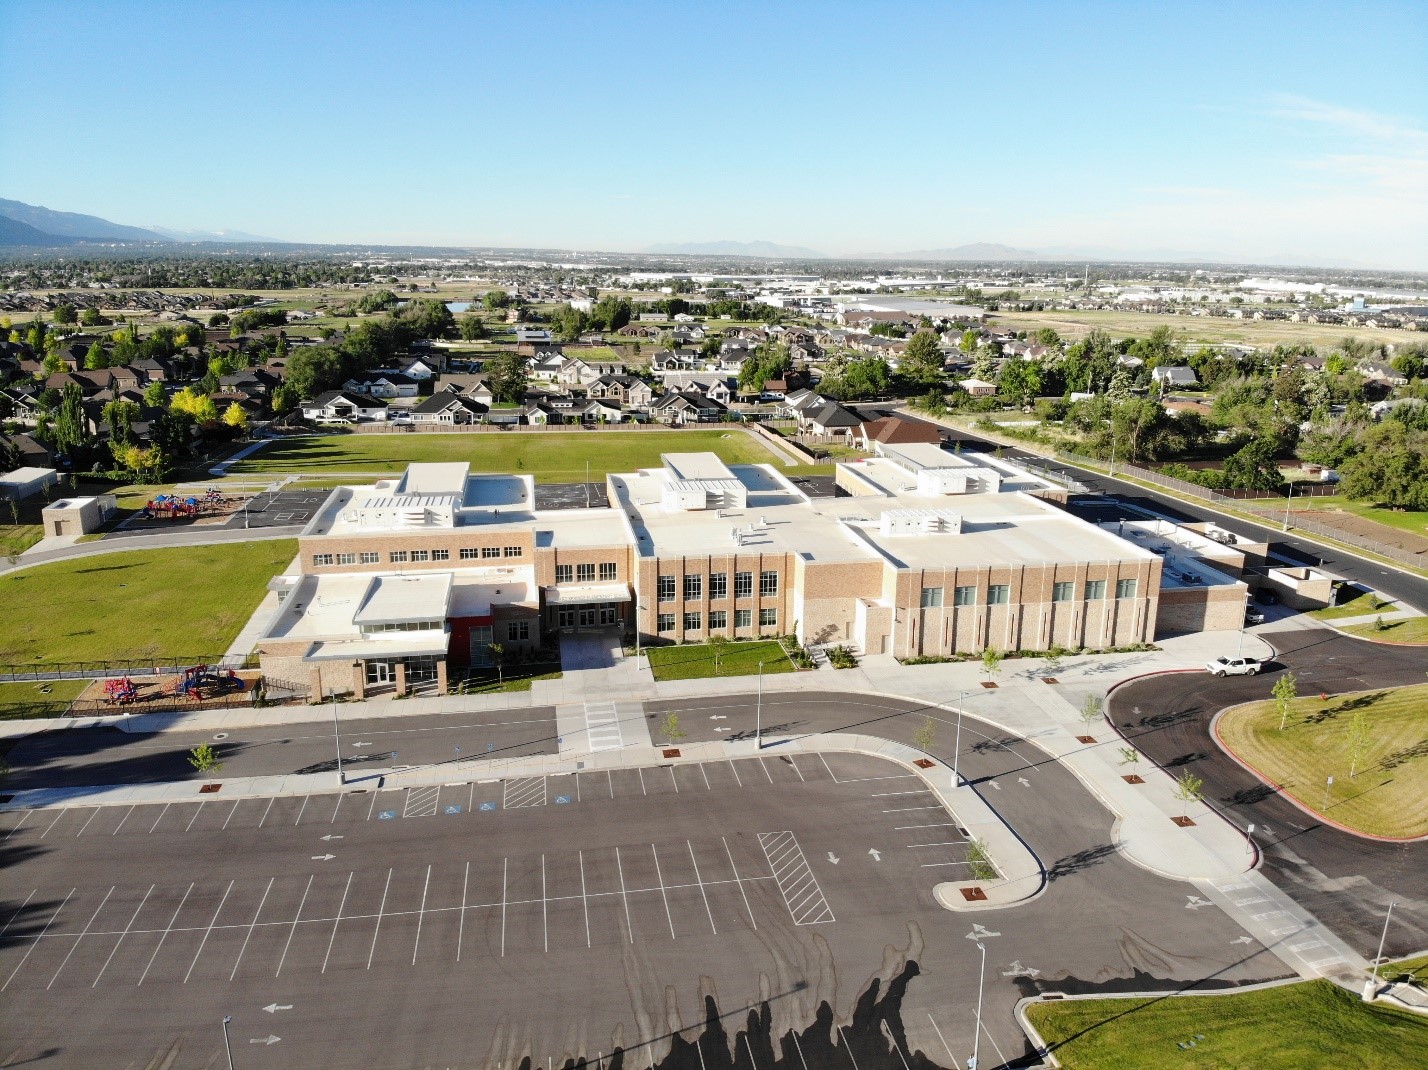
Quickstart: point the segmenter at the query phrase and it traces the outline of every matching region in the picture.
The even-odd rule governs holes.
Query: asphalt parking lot
[[[1232,983],[1284,972],[1219,912],[1188,909],[1183,885],[1158,879],[1107,853],[1061,865],[1043,897],[1009,911],[953,915],[935,904],[931,888],[965,868],[965,846],[956,822],[904,768],[868,756],[764,755],[747,759],[340,795],[6,813],[0,816],[0,858],[8,869],[0,957],[0,995],[7,1003],[7,1054],[16,1061],[48,1056],[64,1066],[213,1065],[222,1058],[218,1018],[230,1013],[245,1066],[507,1066],[520,1059],[607,1058],[616,1045],[630,1052],[627,1066],[663,1059],[675,1034],[698,1045],[740,1044],[747,1008],[766,998],[770,1014],[742,1042],[758,1051],[793,1029],[806,1038],[825,999],[845,1018],[874,980],[907,982],[880,991],[876,1009],[850,1026],[863,1070],[892,1070],[919,1049],[944,1067],[971,1050],[980,943],[989,948],[983,1066],[1016,1059],[1025,1050],[1009,1010],[1028,985],[1075,986],[1114,976],[1145,986],[1172,975]],[[847,1064],[847,1050],[804,1051],[810,1070]],[[906,1030],[905,1051],[881,1040],[884,1021]]]
[[[262,493],[254,496],[247,504],[247,508],[241,508],[228,519],[224,527],[228,529],[254,529],[307,524],[329,495],[329,491],[318,489],[298,489]]]

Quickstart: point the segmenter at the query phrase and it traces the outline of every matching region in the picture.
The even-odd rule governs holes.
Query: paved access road
[[[174,730],[157,733],[129,733],[116,728],[68,729],[44,733],[20,741],[6,757],[12,768],[6,789],[166,782],[202,778],[187,760],[190,749],[204,742],[218,749],[224,776],[255,776],[334,771],[337,743],[330,719],[285,725],[246,728],[225,733]],[[345,772],[360,777],[365,766],[383,767],[453,763],[489,754],[493,759],[557,752],[555,710],[551,707],[532,707],[491,712],[412,716],[346,721],[337,705]],[[318,718],[331,707],[313,711]]]
[[[981,942],[988,949],[983,1067],[1025,1054],[1010,1009],[1023,991],[1232,983],[1282,976],[1285,968],[1217,909],[1201,909],[1186,887],[1134,867],[1109,846],[1110,817],[1066,771],[969,720],[964,769],[1045,859],[1051,878],[1042,896],[1005,911],[952,914],[934,903],[933,885],[966,870],[959,826],[913,774],[884,760],[853,755],[780,755],[569,776],[311,797],[21,812],[0,814],[0,859],[6,868],[0,964],[7,1055],[16,1062],[48,1056],[61,1066],[221,1065],[219,1017],[230,1013],[243,1066],[509,1066],[519,1059],[606,1058],[617,1044],[632,1051],[628,1066],[666,1057],[673,1029],[691,1044],[664,1065],[689,1070],[743,1044],[767,1062],[795,1028],[810,1070],[845,1070],[850,1056],[814,1025],[826,999],[844,1021],[875,978],[882,986],[845,1035],[862,1070],[897,1070],[919,1050],[943,1067],[971,1052]],[[786,719],[875,726],[879,735],[904,736],[920,718],[875,702],[860,708],[804,695]],[[746,1007],[767,998],[770,1018],[745,1039]],[[884,1023],[906,1038],[893,1050]],[[722,1018],[701,1033],[710,1008]]]
[[[1389,901],[1397,901],[1385,953],[1404,956],[1428,948],[1428,842],[1389,844],[1354,836],[1317,821],[1228,758],[1211,737],[1209,726],[1214,714],[1231,704],[1268,698],[1276,676],[1287,668],[1295,672],[1300,695],[1324,691],[1330,694],[1422,682],[1428,661],[1422,648],[1397,648],[1350,638],[1320,626],[1260,632],[1280,652],[1272,671],[1253,678],[1171,674],[1130,682],[1112,693],[1108,714],[1136,746],[1162,767],[1191,768],[1205,781],[1206,798],[1242,828],[1253,822],[1264,856],[1263,871],[1279,886],[1368,959],[1375,955]]]

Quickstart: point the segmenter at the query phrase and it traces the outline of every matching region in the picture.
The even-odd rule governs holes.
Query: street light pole
[[[1396,905],[1396,901],[1391,901],[1389,905],[1382,931],[1377,953],[1374,960],[1371,979],[1365,993],[1366,1001],[1370,1000],[1377,994],[1378,982],[1378,971],[1386,940],[1386,936],[1393,910]]]
[[[978,1001],[976,1019],[976,1032],[974,1036],[974,1050],[965,1070],[977,1070],[978,1065],[980,1034],[982,1026],[983,993],[985,969],[986,948],[983,943],[978,942],[977,946],[981,954],[981,969],[979,975],[979,982]]]
[[[1294,486],[1292,480],[1288,486],[1288,494],[1286,500],[1286,505],[1283,526],[1285,532],[1289,531],[1290,508]]]
[[[967,694],[964,690],[959,701],[956,734],[953,759],[954,787],[962,787],[962,781],[960,770],[960,739],[962,724],[963,707],[966,701]]]
[[[332,703],[331,704],[334,728],[334,736],[336,749],[337,769],[340,786],[345,784],[345,777],[342,766],[342,753],[340,743],[340,734],[337,710],[335,686],[331,694]]]
[[[229,1070],[233,1070],[233,1064],[228,1026],[232,1019],[232,1015],[225,1015],[222,1020],[222,1027],[228,1066]]]
[[[762,749],[761,711],[762,703],[762,681],[763,661],[758,662],[758,697],[756,711],[756,743],[757,749]]]

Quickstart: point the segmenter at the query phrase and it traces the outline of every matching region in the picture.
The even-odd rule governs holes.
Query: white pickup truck
[[[1249,657],[1230,657],[1222,656],[1206,664],[1206,670],[1216,676],[1221,677],[1229,675],[1256,675],[1261,671],[1265,663],[1260,659]]]

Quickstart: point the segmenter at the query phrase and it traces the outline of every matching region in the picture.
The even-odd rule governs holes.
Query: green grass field
[[[1419,987],[1428,987],[1428,954],[1381,965],[1379,975],[1382,980],[1399,983],[1409,983]]]
[[[54,563],[0,576],[0,662],[41,666],[46,663],[162,656],[222,656],[265,594],[265,583],[289,564],[298,547],[293,539],[177,548],[128,551]]]
[[[658,466],[661,453],[713,451],[730,463],[778,463],[768,450],[740,429],[628,432],[583,431],[565,432],[480,433],[349,434],[295,438],[277,441],[236,464],[231,471],[239,476],[260,473],[401,472],[409,462],[469,462],[474,472],[510,472],[533,475],[537,482],[565,483],[585,481],[588,466],[589,479],[601,482],[609,472],[629,472],[637,468]]]
[[[794,667],[776,640],[719,644],[694,644],[644,648],[656,681],[756,675],[762,660],[764,674],[793,672]]]
[[[62,681],[0,683],[0,720],[39,716],[62,716],[70,702],[79,696],[92,681],[86,680],[66,680]]]
[[[1324,979],[1249,992],[1150,999],[1073,1000],[1037,1003],[1028,1007],[1027,1014],[1065,1070],[1144,1070],[1155,1066],[1192,1070],[1314,1070],[1331,1067],[1352,1067],[1356,1070],[1394,1070],[1423,1065],[1424,1050],[1428,1050],[1428,1019],[1380,1004],[1368,1004]]]
[[[1352,829],[1380,836],[1409,837],[1428,835],[1428,811],[1420,802],[1428,792],[1428,684],[1332,697],[1325,703],[1316,696],[1294,699],[1285,730],[1279,730],[1280,717],[1271,699],[1230,710],[1216,722],[1219,738],[1233,753],[1306,807]],[[1358,764],[1356,775],[1351,776],[1349,745],[1351,720],[1362,710],[1369,728],[1369,748]],[[1326,781],[1335,778],[1325,807]]]
[[[1393,612],[1400,608],[1396,603],[1375,592],[1369,591],[1357,594],[1348,600],[1332,606],[1310,611],[1306,614],[1314,619],[1329,620],[1369,615],[1381,612]]]
[[[1395,620],[1384,621],[1382,631],[1372,622],[1344,626],[1343,630],[1347,633],[1380,642],[1398,645],[1417,645],[1428,644],[1428,617],[1421,616]]]
[[[1338,495],[1317,498],[1296,500],[1294,508],[1298,510],[1341,510],[1371,521],[1428,538],[1428,512],[1392,509],[1365,502],[1351,500]]]
[[[1147,336],[1159,325],[1169,326],[1182,343],[1193,347],[1196,342],[1237,343],[1268,347],[1281,343],[1304,343],[1329,347],[1348,337],[1362,338],[1373,343],[1395,342],[1400,344],[1417,340],[1415,332],[1396,330],[1379,330],[1362,327],[1310,324],[1276,320],[1264,321],[1154,314],[1112,310],[1054,310],[1042,312],[999,312],[991,314],[989,326],[1031,331],[1050,326],[1069,341],[1079,339],[1094,329],[1100,329],[1117,338]]]

